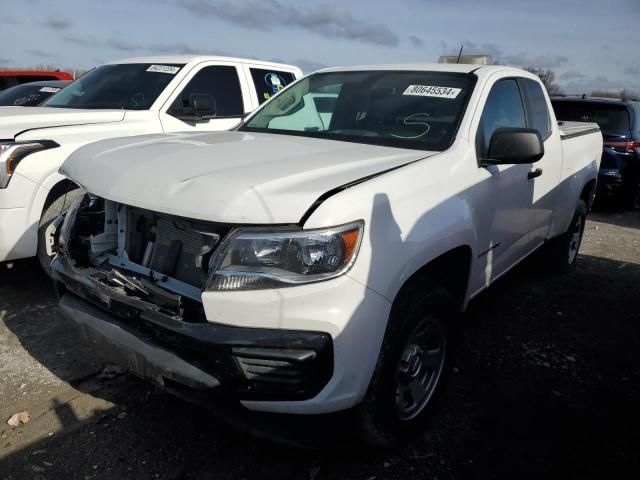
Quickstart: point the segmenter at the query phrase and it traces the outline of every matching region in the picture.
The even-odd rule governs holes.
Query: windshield
[[[289,87],[263,107],[242,126],[240,130],[313,137],[416,149],[443,150],[451,145],[476,77],[470,74],[408,71],[363,71],[359,72],[331,72],[314,74]]]
[[[34,106],[39,104],[43,101],[62,89],[62,87],[58,87],[41,85],[23,84],[0,92],[0,106]]]
[[[100,66],[90,71],[57,94],[48,99],[43,105],[49,107],[91,109],[110,109],[143,110],[149,109],[153,103],[183,65],[127,64],[113,64]]]

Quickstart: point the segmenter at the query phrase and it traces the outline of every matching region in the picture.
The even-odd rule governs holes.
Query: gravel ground
[[[640,213],[599,212],[590,217],[576,273],[558,278],[545,273],[533,257],[471,303],[454,360],[455,368],[427,433],[403,449],[393,452],[363,451],[345,441],[340,447],[309,449],[287,447],[251,436],[214,419],[209,413],[172,397],[127,374],[102,375],[103,362],[76,340],[73,330],[57,314],[53,291],[34,261],[17,263],[12,270],[0,273],[0,479],[237,479],[288,479],[527,478],[640,478],[640,281]],[[327,421],[324,438],[346,438],[344,421]],[[31,421],[14,429],[4,421],[20,410],[29,410]]]

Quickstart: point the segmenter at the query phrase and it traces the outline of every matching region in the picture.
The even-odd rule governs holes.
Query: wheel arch
[[[75,183],[59,173],[55,172],[48,177],[40,185],[31,205],[30,218],[30,222],[37,225],[45,209],[50,205],[61,195],[73,189],[80,187]]]
[[[472,248],[468,245],[460,245],[445,252],[434,258],[415,271],[401,286],[393,300],[392,310],[403,308],[413,295],[424,286],[436,284],[446,289],[453,297],[456,305],[461,310],[465,308],[472,263]]]
[[[582,190],[579,198],[584,201],[587,208],[587,213],[591,210],[595,197],[597,181],[598,180],[594,178],[587,181]]]

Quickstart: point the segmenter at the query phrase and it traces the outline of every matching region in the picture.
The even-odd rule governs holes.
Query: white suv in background
[[[302,75],[301,70],[295,66],[252,60],[212,56],[170,56],[137,58],[115,61],[95,68],[46,101],[45,106],[26,109],[19,107],[0,107],[0,263],[37,255],[46,268],[50,261],[44,233],[50,221],[67,208],[71,200],[79,191],[76,186],[57,172],[65,159],[80,146],[102,139],[134,135],[190,131],[197,132],[226,130],[238,124],[243,116]]]

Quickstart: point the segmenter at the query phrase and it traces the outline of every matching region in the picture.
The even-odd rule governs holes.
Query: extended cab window
[[[208,95],[214,104],[215,117],[241,117],[244,113],[244,106],[240,83],[236,67],[219,65],[206,67],[199,71],[190,81],[173,103],[168,112],[173,115],[179,116],[190,111],[192,94]]]
[[[252,78],[257,94],[259,103],[262,103],[291,83],[296,80],[293,73],[273,70],[250,68]]]
[[[547,139],[551,133],[551,125],[550,118],[547,106],[547,102],[540,84],[534,80],[524,78],[520,79],[527,97],[527,112],[529,117],[528,122],[529,127],[538,130],[542,139]]]
[[[448,148],[452,143],[476,78],[472,74],[422,71],[402,71],[373,70],[352,72],[322,72],[311,75],[291,86],[277,97],[260,108],[240,130],[319,138],[418,149],[439,151]]]
[[[525,113],[520,92],[517,81],[513,79],[505,79],[495,83],[491,90],[485,105],[480,122],[477,134],[477,153],[479,158],[487,158],[487,154],[491,137],[496,130],[500,128],[510,127],[515,128],[525,128],[526,124]]]

